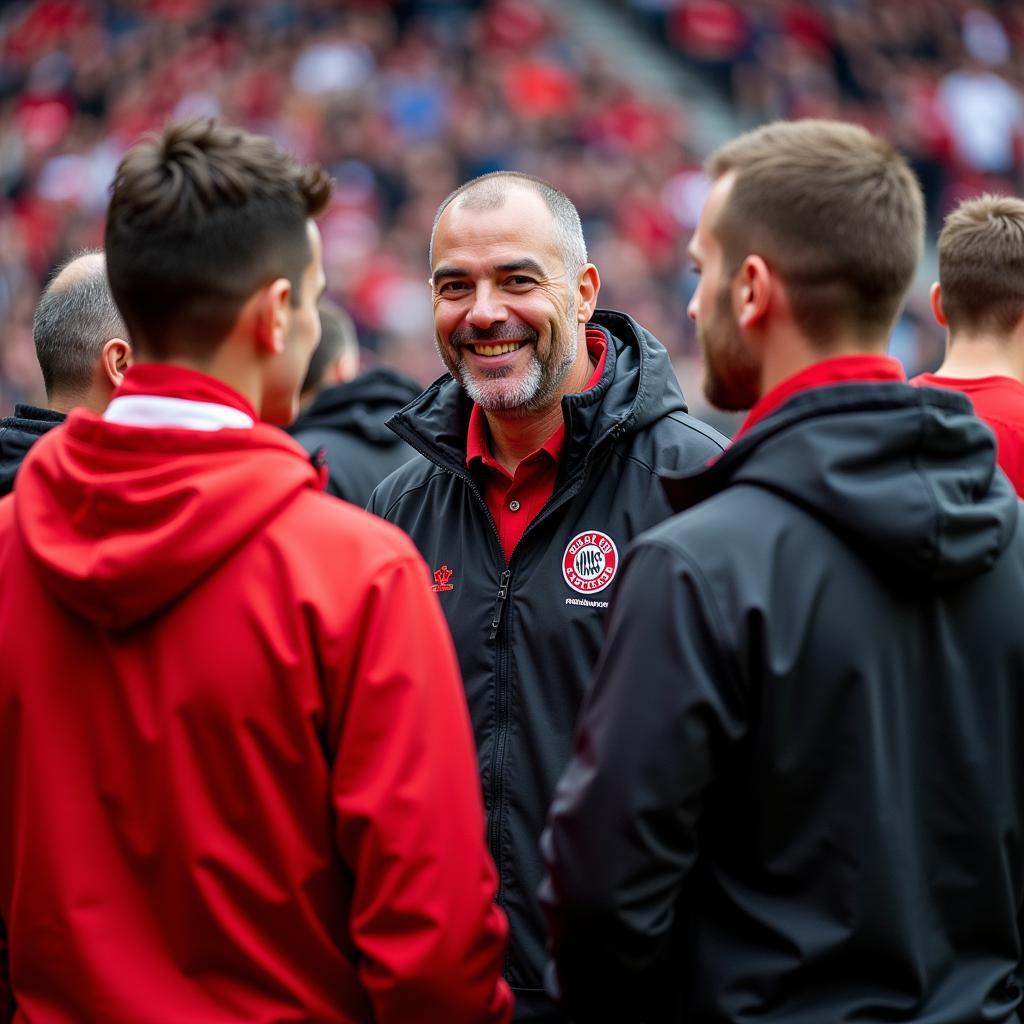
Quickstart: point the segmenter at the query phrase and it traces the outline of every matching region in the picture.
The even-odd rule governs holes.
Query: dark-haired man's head
[[[329,300],[321,300],[317,307],[321,328],[320,341],[310,361],[306,376],[301,388],[301,398],[303,402],[311,400],[321,389],[354,379],[359,373],[359,346],[357,333],[351,316]]]
[[[726,409],[748,409],[762,393],[766,355],[778,356],[784,343],[790,362],[813,361],[842,353],[884,351],[889,332],[914,274],[923,246],[924,212],[920,185],[893,145],[855,125],[809,120],[770,124],[736,138],[713,153],[706,166],[713,185],[690,250],[702,278],[689,307],[705,359],[705,389],[711,402]]]
[[[100,413],[105,408],[131,360],[132,353],[126,328],[111,294],[102,251],[94,250],[76,255],[57,270],[43,291],[34,314],[32,334],[50,409],[65,413],[79,405]]]
[[[997,339],[1016,331],[1024,318],[1024,200],[1015,197],[987,194],[963,202],[947,217],[939,239],[939,283],[933,286],[933,307],[939,322],[949,328],[951,340],[981,336]]]
[[[132,148],[120,163],[112,189],[105,241],[111,287],[141,360],[181,362],[221,377],[257,402],[262,417],[273,422],[288,423],[294,414],[298,390],[320,331],[315,305],[324,287],[319,233],[313,221],[329,201],[331,184],[318,165],[302,166],[270,140],[205,118],[171,125]]]

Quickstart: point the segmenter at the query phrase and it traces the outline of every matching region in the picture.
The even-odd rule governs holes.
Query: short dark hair
[[[305,379],[301,388],[301,394],[305,395],[318,389],[328,366],[341,355],[351,353],[358,349],[358,339],[354,324],[350,315],[328,300],[321,300],[317,306],[321,327],[320,341],[311,358]]]
[[[322,211],[330,198],[331,182],[320,165],[300,165],[270,139],[205,118],[172,124],[134,146],[121,161],[113,183],[105,240],[111,288],[136,345],[148,353],[160,356],[173,344],[185,345],[194,356],[210,355],[232,328],[245,301],[259,287],[281,276],[292,282],[292,302],[298,304],[300,279],[312,255],[305,222]]]
[[[757,253],[776,268],[786,284],[796,321],[808,338],[826,347],[839,329],[849,329],[864,338],[892,325],[915,272],[923,248],[924,206],[920,185],[902,155],[887,141],[854,124],[814,119],[771,123],[744,134],[720,147],[708,159],[707,171],[714,180],[733,172],[736,180],[712,230],[730,267],[735,271],[748,254]]]
[[[987,194],[965,201],[947,217],[938,244],[942,311],[953,334],[959,331],[992,331],[1002,335],[1014,329],[1024,315],[1024,200],[1015,197]]]
[[[77,253],[57,268],[41,295],[33,317],[32,335],[48,398],[56,394],[82,396],[90,389],[95,368],[106,342],[113,338],[128,339],[128,333],[112,296],[104,267],[102,250],[85,250]],[[86,258],[90,265],[79,273],[64,274],[74,264]]]

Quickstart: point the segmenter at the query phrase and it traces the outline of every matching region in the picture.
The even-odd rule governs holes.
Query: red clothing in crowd
[[[471,410],[467,434],[466,464],[471,467],[477,463],[485,469],[484,484],[484,498],[494,520],[507,563],[525,530],[550,498],[554,490],[565,436],[565,423],[561,424],[542,446],[522,460],[517,467],[514,475],[510,475],[492,455],[485,417],[479,406],[474,404]],[[604,369],[607,350],[604,334],[594,327],[586,330],[586,345],[595,367],[584,391],[590,390],[599,382]]]
[[[484,845],[484,823],[473,743],[450,635],[412,544],[392,525],[320,493],[318,474],[297,444],[271,425],[217,429],[127,425],[79,411],[36,445],[20,471],[18,491],[0,506],[0,1019],[159,1024],[306,1020],[339,1024],[508,1021],[512,997],[501,975],[507,924],[493,901],[497,877]],[[122,395],[189,398],[234,418],[256,415],[243,398],[205,375],[166,367],[131,368]]]
[[[1024,496],[1024,384],[1013,378],[1005,376],[991,376],[973,379],[947,377],[926,373],[913,378],[912,384],[959,391],[965,393],[972,402],[976,414],[990,426],[996,436],[998,462],[1019,495]]]

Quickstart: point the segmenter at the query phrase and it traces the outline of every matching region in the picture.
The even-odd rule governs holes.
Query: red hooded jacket
[[[320,492],[318,474],[296,442],[269,425],[209,432],[119,425],[79,411],[35,446],[20,473],[17,491],[0,509],[0,1020],[126,1024],[173,1022],[501,1022],[511,1015],[511,994],[500,976],[507,924],[493,903],[496,875],[487,853],[473,742],[449,634],[412,545],[395,527]],[[189,373],[197,396],[209,398],[211,379]],[[160,380],[153,367],[135,367],[133,379]]]

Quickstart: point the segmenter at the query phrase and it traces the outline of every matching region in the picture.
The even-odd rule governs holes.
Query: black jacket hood
[[[773,491],[807,510],[847,538],[881,570],[920,586],[965,578],[989,569],[1012,538],[1018,514],[1018,500],[1009,482],[995,466],[995,439],[987,426],[975,417],[968,398],[957,393],[896,383],[847,383],[798,393],[735,442],[710,467],[694,475],[663,478],[671,505],[679,512],[731,485],[747,484]]]
[[[571,473],[578,461],[582,461],[594,446],[637,431],[673,412],[688,412],[687,406],[666,350],[650,333],[627,314],[610,310],[596,310],[587,326],[603,329],[608,346],[605,364],[600,381],[587,392],[563,396],[562,404],[566,427],[566,470]],[[448,372],[388,421],[389,428],[422,452],[426,446],[444,462],[458,467],[464,465],[468,423],[472,402]]]
[[[15,476],[29,449],[43,435],[66,418],[64,414],[28,405],[19,404],[15,406],[14,415],[0,420],[0,495],[5,495],[12,490]]]
[[[395,436],[384,424],[387,415],[405,406],[421,392],[421,387],[411,378],[390,367],[373,367],[353,380],[327,388],[318,395],[309,407],[296,421],[288,431],[294,435],[300,431],[325,428],[344,431],[358,435],[370,443],[388,446],[395,444]]]

